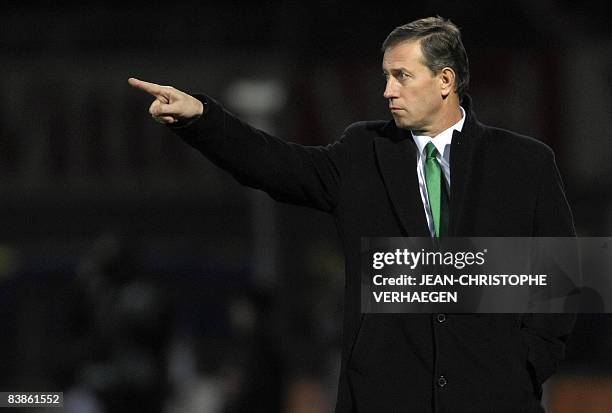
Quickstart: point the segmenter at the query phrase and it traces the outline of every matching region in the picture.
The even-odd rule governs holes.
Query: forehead
[[[397,44],[387,49],[384,53],[382,65],[384,70],[390,70],[402,67],[415,69],[421,66],[425,67],[423,56],[421,51],[420,42],[416,40],[409,41],[405,41]]]

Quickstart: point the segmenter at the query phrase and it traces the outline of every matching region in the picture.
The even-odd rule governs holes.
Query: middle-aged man
[[[386,79],[385,95],[393,120],[358,122],[347,127],[339,141],[324,147],[308,147],[286,142],[242,122],[207,95],[192,96],[172,88],[130,78],[129,83],[155,96],[149,112],[157,121],[167,124],[183,139],[245,185],[265,191],[276,200],[312,207],[333,214],[342,241],[346,262],[345,303],[342,357],[336,412],[541,412],[542,383],[555,372],[574,322],[573,315],[515,314],[363,314],[360,310],[360,237],[412,237],[465,236],[510,237],[575,236],[573,221],[551,149],[538,141],[506,130],[482,125],[475,117],[471,99],[466,93],[469,78],[468,61],[457,26],[439,16],[417,20],[394,29],[383,43],[383,72]]]

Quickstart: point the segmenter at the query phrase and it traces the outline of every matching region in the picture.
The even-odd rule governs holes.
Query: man
[[[540,412],[541,385],[555,370],[574,322],[573,316],[524,314],[362,314],[360,310],[360,237],[477,236],[574,236],[572,217],[551,149],[536,140],[477,122],[469,95],[465,94],[469,79],[468,62],[457,26],[438,17],[418,20],[394,29],[383,44],[383,72],[387,82],[384,93],[394,120],[361,122],[349,126],[339,141],[325,147],[305,147],[275,138],[238,120],[213,99],[203,95],[193,97],[175,89],[133,79],[128,82],[156,97],[149,110],[154,119],[166,124],[217,165],[229,171],[240,183],[266,191],[276,200],[313,207],[333,214],[341,237],[346,260],[345,306],[342,357],[336,412]]]

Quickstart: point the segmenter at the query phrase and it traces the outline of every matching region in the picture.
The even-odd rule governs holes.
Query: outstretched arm
[[[310,207],[329,212],[333,211],[337,206],[343,176],[348,168],[346,143],[344,139],[326,146],[305,146],[285,141],[247,124],[226,110],[212,98],[202,95],[191,96],[172,87],[160,85],[130,78],[128,83],[156,97],[148,110],[155,120],[167,125],[185,141],[203,154],[215,164],[230,173],[241,183],[250,187],[263,190],[276,200]]]

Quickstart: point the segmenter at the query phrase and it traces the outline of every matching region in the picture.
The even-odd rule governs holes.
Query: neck
[[[436,120],[432,124],[420,130],[413,130],[413,133],[432,137],[436,136],[453,125],[460,121],[463,115],[459,103],[459,99],[454,95],[443,102],[443,106],[439,112]]]

